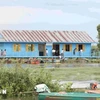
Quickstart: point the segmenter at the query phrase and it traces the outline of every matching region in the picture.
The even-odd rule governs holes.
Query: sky
[[[96,42],[97,40],[97,35],[98,33],[96,28],[99,23],[100,25],[100,0],[0,0],[0,30],[10,30],[8,29],[15,30],[56,30],[79,31],[86,31]]]

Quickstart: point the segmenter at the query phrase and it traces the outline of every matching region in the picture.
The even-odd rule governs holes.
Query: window
[[[70,51],[70,45],[66,45],[65,48],[66,48],[65,51]]]
[[[26,44],[26,51],[34,51],[34,45],[32,44]]]
[[[78,45],[78,50],[79,52],[82,48],[83,51],[83,45]]]
[[[64,47],[64,51],[71,51],[72,49],[72,45],[70,44],[65,44]]]
[[[83,44],[79,44],[77,45],[77,49],[79,52],[82,48],[83,52],[85,49],[85,45]]]
[[[13,46],[13,50],[16,52],[21,50],[21,48],[20,44],[14,44]]]

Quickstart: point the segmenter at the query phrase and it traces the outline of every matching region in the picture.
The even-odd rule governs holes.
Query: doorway
[[[45,46],[45,44],[38,44],[39,56],[45,56],[46,51]]]
[[[56,53],[55,51],[55,56],[59,56],[60,51],[59,50],[59,44],[53,44],[53,49],[55,49]]]
[[[83,45],[79,44],[81,45],[78,45],[78,50],[79,52],[82,48],[83,50]]]

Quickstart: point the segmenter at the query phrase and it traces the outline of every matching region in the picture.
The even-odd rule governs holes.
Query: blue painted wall
[[[83,51],[82,56],[91,56],[91,43],[83,43],[84,47],[85,45],[85,50]],[[79,56],[79,50],[78,52],[77,50],[75,55],[73,55],[73,51],[76,47],[77,43],[73,43],[72,46],[72,51],[64,51],[64,56],[67,56],[65,57],[70,56],[70,57],[73,56]],[[49,56],[52,56],[52,46],[48,46],[45,48],[47,48],[49,52]],[[64,43],[60,43],[60,47],[59,49],[60,51],[60,55],[61,53],[61,52],[64,46]],[[80,44],[82,44],[81,42]],[[67,42],[67,44],[68,44],[68,43]],[[69,44],[70,44],[70,43],[69,42]],[[79,44],[79,43],[78,42],[78,44]]]
[[[82,56],[90,56],[91,55],[91,43],[83,43],[84,46],[85,46],[85,50],[83,51]],[[72,44],[72,51],[69,52],[66,52],[64,53],[65,56],[79,56],[79,51],[76,51],[75,55],[73,55],[73,51],[76,48],[76,46],[78,44],[74,43]],[[81,45],[82,43],[80,43]],[[79,44],[79,43],[78,43]]]
[[[16,43],[21,45],[21,51],[15,52],[13,49],[13,44],[17,44],[15,43],[0,43],[0,44],[4,44],[3,45],[0,49],[4,50],[5,48],[7,53],[5,54],[8,56],[20,56],[18,57],[23,56],[27,56],[25,57],[29,56],[28,57],[38,56],[39,54],[38,48],[38,44],[34,44],[35,48],[35,50],[31,52],[27,52],[26,49],[26,44],[28,43]]]
[[[47,50],[48,48],[48,56],[52,56],[52,46],[51,45],[47,45],[46,48]]]
[[[91,43],[83,43],[84,47],[85,45],[85,50],[83,51],[82,56],[90,56],[91,54]],[[77,44],[73,44],[72,49],[72,53],[73,51],[76,47]],[[79,56],[79,51],[76,51],[76,52],[75,56]],[[80,44],[82,44],[81,42]],[[73,56],[73,53],[72,54]]]
[[[85,50],[83,52],[82,56],[91,56],[91,43],[83,43],[84,47],[85,45]],[[64,51],[64,56],[79,56],[79,51],[76,51],[75,55],[73,55],[73,51],[76,47],[77,43],[73,43],[72,46],[72,51],[67,52],[69,51]],[[64,46],[64,44],[60,44],[60,54],[61,52],[61,51]],[[82,44],[81,42],[80,44]],[[79,44],[79,43],[78,42],[78,44]]]
[[[26,44],[28,43],[17,43],[21,45],[21,51],[17,52],[14,52],[13,48],[13,44],[17,44],[15,43],[0,43],[1,47],[0,45],[0,49],[4,49],[2,50],[6,49],[7,52],[7,56],[11,57],[10,56],[12,57],[13,56],[17,57],[15,56],[20,57],[20,56],[27,57],[32,57],[39,56],[38,45],[38,43],[34,43],[35,49],[35,50],[31,52],[27,52],[26,49]],[[91,43],[84,43],[85,47],[85,51],[83,51],[83,56],[91,56]],[[73,55],[73,51],[76,47],[77,43],[73,43],[72,46],[72,51],[68,52],[64,52],[64,56],[68,57],[67,56],[73,57],[74,56],[79,56],[79,52],[77,51],[75,55]],[[46,49],[48,49],[48,56],[52,56],[52,45],[48,45],[47,44]],[[60,43],[59,46],[60,48],[59,49],[61,54],[61,51],[64,45],[64,43]]]
[[[91,45],[92,44],[89,43],[85,44],[85,51],[83,51],[83,56],[91,56]]]

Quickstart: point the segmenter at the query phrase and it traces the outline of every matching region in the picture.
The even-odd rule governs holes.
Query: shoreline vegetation
[[[33,68],[24,68],[19,66],[13,67],[7,68],[9,67],[2,67],[4,66],[0,67],[0,88],[1,90],[5,89],[7,90],[7,94],[6,95],[2,95],[2,96],[11,97],[15,96],[16,97],[20,96],[24,96],[26,95],[22,93],[26,92],[33,91],[35,86],[35,85],[43,83],[47,84],[50,89],[51,87],[51,91],[58,91],[59,87],[58,89],[58,85],[54,85],[52,82],[51,74],[47,71],[49,70],[45,70],[42,68],[43,69],[39,68],[38,69],[36,68],[37,69]],[[31,94],[29,93],[29,95],[33,95]]]
[[[33,64],[46,63],[58,63],[56,62],[63,63],[100,63],[100,58],[67,58],[63,59],[55,58],[37,58],[33,57],[35,58],[0,58],[0,63],[6,64],[4,63],[9,64],[19,63],[26,64]]]
[[[52,92],[56,92],[63,91],[69,92],[74,91],[78,91],[82,92],[84,90],[77,90],[71,89],[72,82],[70,82],[67,84],[65,84],[63,89],[61,88],[62,86],[57,82],[62,81],[82,81],[95,80],[99,82],[100,80],[100,64],[98,67],[94,66],[91,66],[91,65],[88,67],[84,64],[93,64],[92,63],[84,61],[85,60],[79,60],[82,62],[73,62],[73,58],[72,61],[70,58],[69,62],[54,63],[50,63],[46,62],[38,65],[35,64],[35,65],[30,66],[30,64],[25,64],[22,66],[23,63],[20,63],[18,62],[10,65],[10,67],[6,67],[10,64],[0,62],[0,71],[0,89],[5,89],[7,90],[7,94],[5,95],[3,95],[3,97],[18,97],[29,96],[33,96],[32,91],[34,90],[34,86],[38,84],[44,83],[45,84],[49,87]],[[68,64],[72,64],[74,66],[69,66],[68,68]],[[52,80],[56,80],[53,84]],[[84,65],[86,66],[84,68],[83,64]],[[25,67],[23,66],[28,65]],[[2,98],[2,95],[0,97]],[[98,64],[100,63],[95,63]],[[6,64],[7,66],[4,65]],[[31,94],[30,92],[31,90]]]

